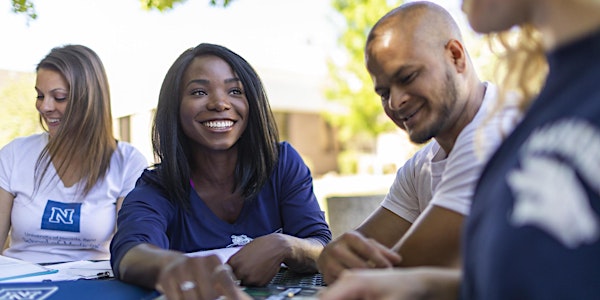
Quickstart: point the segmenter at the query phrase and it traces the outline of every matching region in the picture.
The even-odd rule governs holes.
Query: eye
[[[55,100],[58,102],[63,102],[67,100],[67,97],[55,97]]]
[[[39,94],[36,96],[36,100],[40,101],[44,99],[44,95]]]
[[[382,103],[387,103],[385,102],[389,101],[389,97],[390,95],[389,90],[381,90],[376,93],[380,96]]]
[[[201,89],[195,89],[190,92],[190,95],[198,96],[202,96],[207,95],[206,91],[205,91]]]
[[[242,95],[244,94],[242,90],[243,89],[238,88],[234,88],[230,90],[230,93],[236,95]]]
[[[401,77],[400,80],[401,83],[404,84],[408,84],[413,81],[416,77],[418,73],[417,72],[413,72],[409,74],[409,75]]]

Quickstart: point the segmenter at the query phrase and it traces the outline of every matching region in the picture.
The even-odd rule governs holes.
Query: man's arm
[[[373,239],[379,243],[389,248],[397,244],[410,227],[412,224],[396,214],[385,208],[380,206],[359,226],[356,230],[366,237]]]
[[[404,267],[413,266],[445,266],[454,267],[460,264],[461,260],[460,251],[460,240],[464,216],[451,210],[435,205],[429,205],[426,209],[417,219],[413,225],[393,248],[397,252],[402,256],[402,261],[400,265]]]
[[[341,272],[347,269],[366,268],[387,268],[400,264],[401,258],[390,249],[392,245],[396,244],[405,231],[410,227],[410,223],[383,207],[379,207],[376,211],[371,214],[359,227],[357,230],[346,232],[326,246],[317,261],[318,269],[323,275],[324,280],[329,284],[333,283],[337,279]]]

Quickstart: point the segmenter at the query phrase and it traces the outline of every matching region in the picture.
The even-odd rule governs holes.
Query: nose
[[[223,92],[217,92],[210,97],[206,107],[210,110],[220,111],[224,111],[229,109],[231,108],[231,104],[228,98],[228,94]]]
[[[407,102],[409,98],[408,94],[403,90],[402,89],[391,87],[390,92],[388,104],[388,108],[393,111],[399,110],[403,105],[403,104]]]
[[[54,101],[51,97],[47,96],[44,96],[44,98],[40,100],[38,100],[38,110],[42,113],[46,113],[51,112],[55,110],[55,105]]]

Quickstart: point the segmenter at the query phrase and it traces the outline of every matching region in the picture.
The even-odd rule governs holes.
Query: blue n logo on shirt
[[[41,229],[76,232],[80,232],[81,203],[65,203],[52,200],[48,200],[42,217]]]

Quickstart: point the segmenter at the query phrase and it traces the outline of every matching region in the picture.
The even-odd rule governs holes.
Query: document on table
[[[194,257],[195,256],[208,256],[213,254],[218,256],[222,263],[225,263],[232,256],[239,251],[242,247],[231,247],[229,248],[222,248],[210,250],[201,251],[189,253],[185,254],[188,256]]]
[[[66,281],[82,279],[102,279],[111,278],[115,275],[113,275],[109,261],[75,261],[71,262],[43,266],[37,265],[36,266],[52,270],[52,273],[44,273],[33,276],[22,276],[16,277],[2,281],[0,279],[0,283],[7,282],[15,283],[20,282],[31,282],[54,281]],[[4,268],[0,269],[0,274],[3,274]]]
[[[54,273],[58,272],[57,270],[49,267],[45,267],[38,264],[21,260],[0,255],[0,282],[17,279],[45,275]]]

